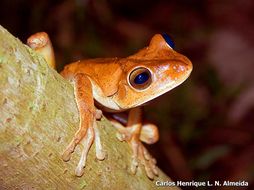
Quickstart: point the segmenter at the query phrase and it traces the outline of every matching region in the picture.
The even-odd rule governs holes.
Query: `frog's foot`
[[[145,147],[140,140],[149,144],[151,144],[157,141],[159,136],[158,135],[158,131],[156,126],[152,124],[146,124],[142,127],[140,135],[136,133],[135,128],[133,127],[125,127],[120,123],[115,120],[111,119],[111,122],[116,129],[118,130],[117,137],[120,141],[127,141],[131,146],[133,154],[132,157],[131,168],[130,166],[131,173],[135,174],[138,166],[140,162],[145,168],[146,174],[150,179],[154,179],[155,176],[158,176],[158,170],[156,165],[156,161],[149,153]]]
[[[81,155],[79,162],[75,171],[76,176],[82,176],[83,174],[83,168],[85,167],[88,153],[90,148],[95,140],[96,157],[99,160],[103,160],[105,157],[105,153],[102,148],[100,138],[99,132],[96,121],[94,118],[93,124],[86,129],[87,128],[81,128],[78,130],[70,144],[67,147],[62,156],[62,157],[64,161],[69,161],[71,157],[71,155],[74,151],[77,145],[80,144],[82,148]]]
[[[158,172],[156,164],[156,160],[150,155],[145,147],[140,140],[134,137],[132,137],[131,140],[128,141],[131,146],[133,153],[132,158],[131,169],[131,173],[135,174],[138,166],[139,162],[145,167],[146,174],[150,179],[154,179],[155,176],[158,176]]]

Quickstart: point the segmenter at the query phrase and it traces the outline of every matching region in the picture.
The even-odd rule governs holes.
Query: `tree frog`
[[[165,34],[157,34],[152,37],[149,45],[131,56],[124,58],[100,58],[77,61],[66,66],[60,74],[65,78],[73,81],[75,97],[80,116],[80,126],[72,140],[67,146],[63,154],[63,160],[66,161],[70,160],[71,156],[78,144],[82,144],[82,152],[75,173],[78,176],[82,176],[89,150],[92,144],[95,143],[96,155],[97,159],[102,160],[105,158],[105,153],[101,144],[99,131],[95,120],[102,118],[102,111],[114,113],[128,111],[128,119],[125,126],[116,120],[111,118],[112,124],[119,130],[118,137],[120,140],[128,142],[132,150],[132,158],[130,166],[131,172],[135,174],[139,164],[143,164],[147,175],[152,180],[158,173],[155,160],[148,152],[142,143],[143,142],[151,144],[157,141],[159,137],[158,129],[155,125],[142,123],[142,112],[140,107],[146,103],[178,86],[188,78],[192,70],[192,63],[188,58],[176,52],[173,48],[173,43],[169,36]],[[44,32],[40,32],[29,37],[27,42],[30,47],[42,55],[43,55],[48,64],[53,68],[55,67],[54,52],[48,35]]]

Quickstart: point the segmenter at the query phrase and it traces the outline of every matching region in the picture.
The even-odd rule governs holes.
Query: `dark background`
[[[145,108],[146,118],[159,125],[160,135],[160,141],[148,148],[156,158],[160,168],[174,180],[187,181],[191,180],[200,181],[228,180],[233,181],[244,180],[249,182],[249,186],[242,189],[253,189],[254,167],[254,127],[254,74],[254,0],[156,0],[131,0],[127,1],[115,0],[67,0],[63,1],[37,0],[0,0],[0,24],[25,43],[28,36],[39,31],[46,31],[50,36],[55,49],[58,71],[62,69],[64,64],[80,59],[99,57],[121,57],[128,56],[147,45],[151,37],[156,33],[166,32],[173,36],[176,46],[176,50],[190,58],[193,63],[194,69],[189,79],[177,88],[156,100]],[[227,189],[240,189],[239,187],[232,188]]]

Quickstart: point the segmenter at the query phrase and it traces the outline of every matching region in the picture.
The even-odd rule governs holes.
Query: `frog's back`
[[[74,62],[65,66],[63,72],[62,70],[61,75],[65,78],[71,78],[78,73],[82,73],[92,78],[97,77],[99,77],[99,75],[104,74],[108,71],[108,68],[112,68],[117,65],[118,59],[119,58],[98,58],[94,59],[90,59]]]

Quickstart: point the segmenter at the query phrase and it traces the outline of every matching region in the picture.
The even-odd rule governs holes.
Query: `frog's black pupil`
[[[165,33],[162,34],[162,35],[164,39],[171,48],[174,49],[175,47],[175,45],[173,41],[169,35]]]
[[[143,72],[139,74],[135,77],[134,82],[134,83],[138,85],[143,84],[148,80],[150,76],[149,73],[145,72]]]

